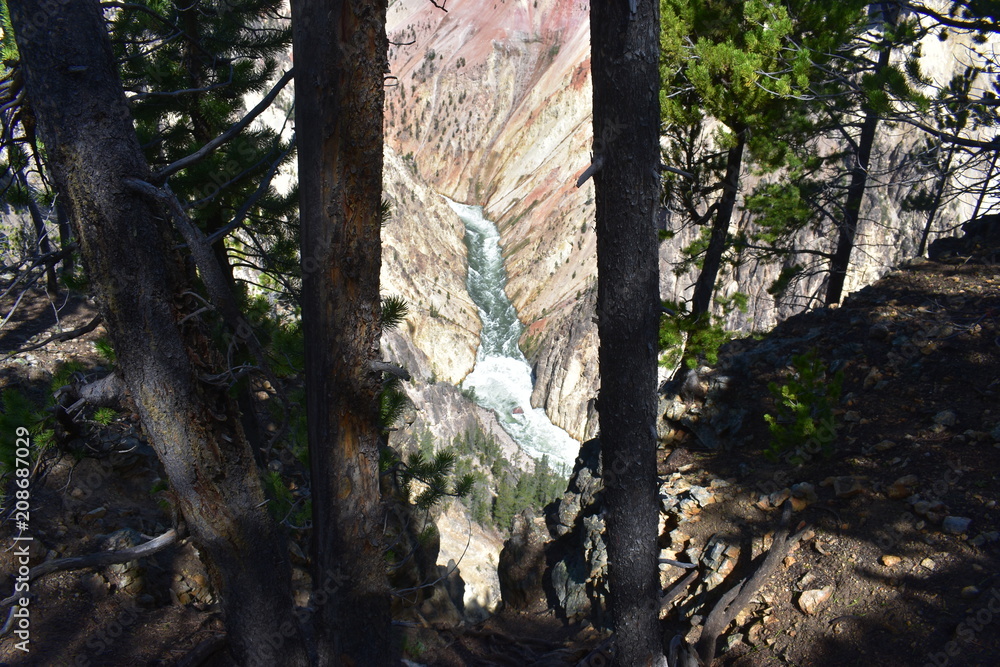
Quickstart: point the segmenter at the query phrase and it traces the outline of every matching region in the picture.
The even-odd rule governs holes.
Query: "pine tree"
[[[690,304],[671,304],[671,309],[687,316],[663,319],[660,341],[684,342],[679,373],[712,356],[726,336],[711,308],[718,278],[726,262],[740,262],[748,240],[731,231],[734,212],[744,193],[740,178],[750,169],[758,175],[818,168],[823,161],[805,159],[797,149],[818,134],[815,111],[808,102],[825,65],[861,19],[863,2],[775,2],[763,0],[720,2],[697,0],[661,0],[661,76],[663,83],[660,102],[666,137],[665,198],[673,229],[661,235],[669,239],[681,228],[691,226],[700,231],[694,241],[682,250],[682,259],[674,269],[681,276],[695,266],[699,269]],[[724,312],[745,304],[745,298],[738,295],[727,303],[714,299]],[[789,231],[784,227],[778,232],[770,230],[774,241]]]
[[[209,0],[192,3],[166,3],[155,0],[139,0],[114,13],[111,24],[113,42],[141,142],[153,171],[168,167],[224,133],[245,114],[245,97],[266,93],[278,76],[280,62],[291,50],[291,28],[281,13],[283,3],[275,0],[255,0],[237,3],[226,0]],[[296,191],[280,196],[270,184],[277,170],[293,159],[293,143],[269,128],[261,126],[243,129],[236,137],[201,160],[169,176],[170,187],[189,208],[192,219],[212,241],[213,250],[232,288],[236,286],[234,267],[261,273],[262,285],[276,290],[276,297],[289,301],[297,290],[296,245]]]

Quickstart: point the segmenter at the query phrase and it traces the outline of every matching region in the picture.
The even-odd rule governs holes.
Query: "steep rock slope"
[[[588,345],[566,350],[558,339],[580,316],[578,302],[595,275],[592,184],[576,189],[575,179],[588,165],[591,144],[588,3],[551,0],[516,2],[498,0],[494,3],[461,3],[443,13],[428,3],[394,3],[389,12],[390,66],[395,85],[388,88],[386,108],[387,143],[432,187],[459,201],[483,205],[487,216],[499,224],[509,278],[508,293],[535,344],[522,340],[539,376],[546,376],[533,398],[536,405],[543,405],[552,419],[578,439],[593,433],[594,426],[587,427],[586,401],[596,392],[596,347]]]
[[[475,307],[466,290],[467,258],[464,243],[464,226],[442,197],[428,188],[393,150],[387,147],[384,152],[384,197],[390,208],[390,218],[382,230],[383,252],[381,279],[383,294],[403,297],[407,301],[409,313],[402,328],[404,335],[389,335],[386,342],[396,360],[402,363],[418,378],[432,382],[439,379],[455,384],[473,369],[481,324]]]
[[[444,12],[427,3],[392,3],[388,17],[390,74],[386,105],[386,141],[415,177],[458,201],[483,205],[487,216],[499,224],[509,280],[507,291],[527,328],[521,342],[538,379],[532,402],[545,408],[551,419],[581,441],[597,432],[595,415],[587,406],[598,390],[596,329],[591,294],[596,278],[593,187],[590,182],[577,190],[575,180],[589,163],[592,140],[588,3],[577,0],[498,0],[481,3],[457,3]],[[903,213],[900,204],[917,184],[913,167],[899,168],[911,150],[916,132],[885,126],[873,155],[873,182],[866,199],[846,287],[849,292],[872,282],[916,251],[923,214]],[[822,265],[778,300],[766,290],[784,266],[811,261],[810,255],[800,255],[772,265],[753,261],[719,276],[722,294],[739,291],[749,294],[748,312],[731,314],[728,324],[741,330],[763,330],[815,303],[826,277]],[[693,230],[679,230],[680,220],[667,221],[678,236],[661,247],[661,291],[664,298],[681,299],[690,295],[696,273],[673,274],[682,247],[694,240]],[[951,75],[951,53],[962,50],[956,38],[941,43],[934,38],[928,42],[922,64],[924,72],[944,83]],[[959,200],[939,214],[939,230],[968,219],[972,206]],[[809,231],[797,240],[797,248],[830,250],[824,239]],[[738,209],[732,231],[753,223],[748,215]],[[741,182],[749,187],[757,177],[746,169]]]

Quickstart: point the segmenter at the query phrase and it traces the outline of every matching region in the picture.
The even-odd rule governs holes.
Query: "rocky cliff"
[[[390,74],[386,105],[386,139],[392,154],[400,158],[409,178],[458,201],[483,205],[487,216],[498,223],[509,277],[508,293],[527,328],[521,342],[538,379],[532,403],[544,407],[554,422],[582,441],[596,432],[596,420],[587,405],[598,389],[596,328],[591,319],[596,270],[593,187],[590,181],[578,190],[574,180],[588,166],[592,138],[588,3],[577,0],[494,0],[454,4],[445,13],[429,3],[392,3],[388,17]],[[915,252],[922,217],[900,211],[900,203],[915,185],[915,170],[896,171],[913,145],[913,132],[884,126],[875,155],[875,186],[869,190],[847,285],[848,292],[871,282]],[[819,270],[778,301],[766,291],[783,266],[751,262],[720,277],[723,295],[741,291],[750,295],[748,312],[731,315],[730,326],[745,330],[766,328],[812,304],[826,277]],[[681,248],[693,239],[693,232],[681,230],[672,242],[661,246],[661,290],[664,298],[677,299],[690,294],[695,274],[672,274]],[[922,64],[924,72],[942,82],[948,79],[959,41],[928,42]],[[941,229],[969,217],[969,204],[955,201],[940,217]],[[799,248],[815,248],[823,240],[807,234],[798,240]],[[455,359],[440,362],[453,379],[463,366]],[[475,331],[473,317],[453,322],[459,329]],[[443,350],[453,356],[452,346],[434,344],[430,359]],[[734,227],[750,224],[750,218],[738,211]],[[425,330],[427,338],[416,345],[426,351],[433,330]],[[809,259],[801,256],[788,259],[787,265]],[[745,172],[743,182],[748,185],[755,176]]]
[[[593,185],[577,190],[574,179],[589,164],[590,106],[588,3],[547,0],[514,2],[499,0],[495,3],[462,3],[442,12],[428,3],[391,5],[389,15],[391,85],[386,96],[386,141],[411,170],[434,189],[459,201],[483,205],[487,216],[499,225],[509,280],[507,291],[523,322],[529,325],[521,342],[542,381],[533,398],[534,405],[543,405],[552,420],[579,439],[594,432],[587,424],[587,402],[596,391],[596,340],[590,318],[578,301],[592,283],[596,267],[593,228]],[[565,347],[564,334],[570,334],[577,346]]]

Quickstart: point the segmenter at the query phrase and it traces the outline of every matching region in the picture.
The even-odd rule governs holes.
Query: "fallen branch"
[[[67,393],[70,400],[75,398],[74,402],[65,408],[66,412],[71,414],[81,409],[85,406],[98,407],[115,407],[120,405],[127,395],[127,389],[122,379],[115,371],[98,380],[85,384],[74,384],[57,390],[57,399]],[[61,400],[59,404],[66,405]]]
[[[43,347],[51,342],[71,340],[89,333],[97,328],[103,322],[102,317],[99,313],[87,324],[74,330],[53,334],[43,341],[26,347],[20,348],[9,353],[3,360],[4,361],[17,354],[31,351]]]
[[[691,570],[679,582],[675,583],[673,587],[664,593],[661,599],[661,610],[666,608],[671,602],[682,594],[698,576],[698,570]]]
[[[97,552],[83,556],[71,557],[52,560],[31,568],[28,575],[28,582],[48,574],[59,571],[105,566],[132,561],[142,557],[150,556],[169,547],[177,541],[177,530],[172,528],[163,534],[143,544],[116,551]],[[27,595],[21,593],[15,593],[0,602],[0,606],[14,605],[9,612],[7,620],[0,632],[0,636],[4,636],[13,626],[14,614],[21,605],[17,603]]]
[[[804,529],[789,538],[789,527],[792,511],[791,501],[785,500],[780,526],[773,539],[772,544],[765,558],[753,575],[739,583],[723,595],[708,615],[703,626],[702,633],[696,645],[698,656],[702,663],[707,666],[714,660],[717,640],[739,613],[750,604],[751,599],[771,576],[790,548],[801,539]]]
[[[177,530],[172,528],[166,532],[140,545],[116,551],[102,551],[80,556],[69,557],[51,560],[34,567],[29,571],[28,580],[32,581],[38,578],[54,572],[67,570],[109,566],[115,564],[124,563],[152,555],[167,548],[177,541]],[[21,595],[15,594],[0,602],[0,606],[6,606],[14,603]]]

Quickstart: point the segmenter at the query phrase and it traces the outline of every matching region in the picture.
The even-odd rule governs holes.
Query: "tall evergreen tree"
[[[697,240],[683,250],[683,260],[674,269],[680,275],[696,265],[699,269],[687,318],[666,320],[665,340],[676,340],[686,331],[688,342],[683,360],[689,365],[721,339],[710,319],[716,284],[727,254],[746,245],[731,229],[735,208],[744,192],[740,178],[751,169],[759,176],[778,171],[792,175],[799,170],[816,170],[821,162],[804,155],[797,149],[821,133],[815,110],[815,90],[825,78],[823,67],[838,57],[836,51],[856,33],[864,2],[818,2],[754,0],[727,3],[710,0],[661,0],[662,81],[661,104],[666,140],[664,161],[674,169],[665,174],[666,202],[673,228],[667,236],[688,225],[700,230]],[[739,255],[732,253],[730,261],[739,261]]]
[[[654,224],[660,194],[659,169],[659,8],[657,0],[638,0],[634,2],[595,2],[591,4],[591,43],[593,87],[594,162],[586,174],[595,175],[598,278],[598,320],[601,385],[599,405],[605,492],[609,578],[609,604],[615,631],[614,665],[665,665],[659,616],[660,606],[657,539],[659,507],[656,486],[656,340],[660,309],[658,289],[658,256]]]
[[[231,654],[237,664],[248,664],[270,654],[269,665],[303,665],[307,659],[301,635],[293,622],[289,565],[283,535],[267,511],[261,482],[227,387],[211,380],[224,364],[198,314],[203,303],[192,296],[192,285],[175,245],[167,211],[137,193],[136,185],[152,177],[139,145],[113,56],[100,4],[95,0],[56,4],[34,0],[10,0],[11,15],[24,70],[26,90],[38,119],[39,133],[46,145],[59,196],[64,198],[116,352],[118,367],[135,401],[148,439],[164,466],[180,510],[195,541],[206,557],[213,583],[221,596]],[[275,638],[283,643],[280,653],[272,650]]]

